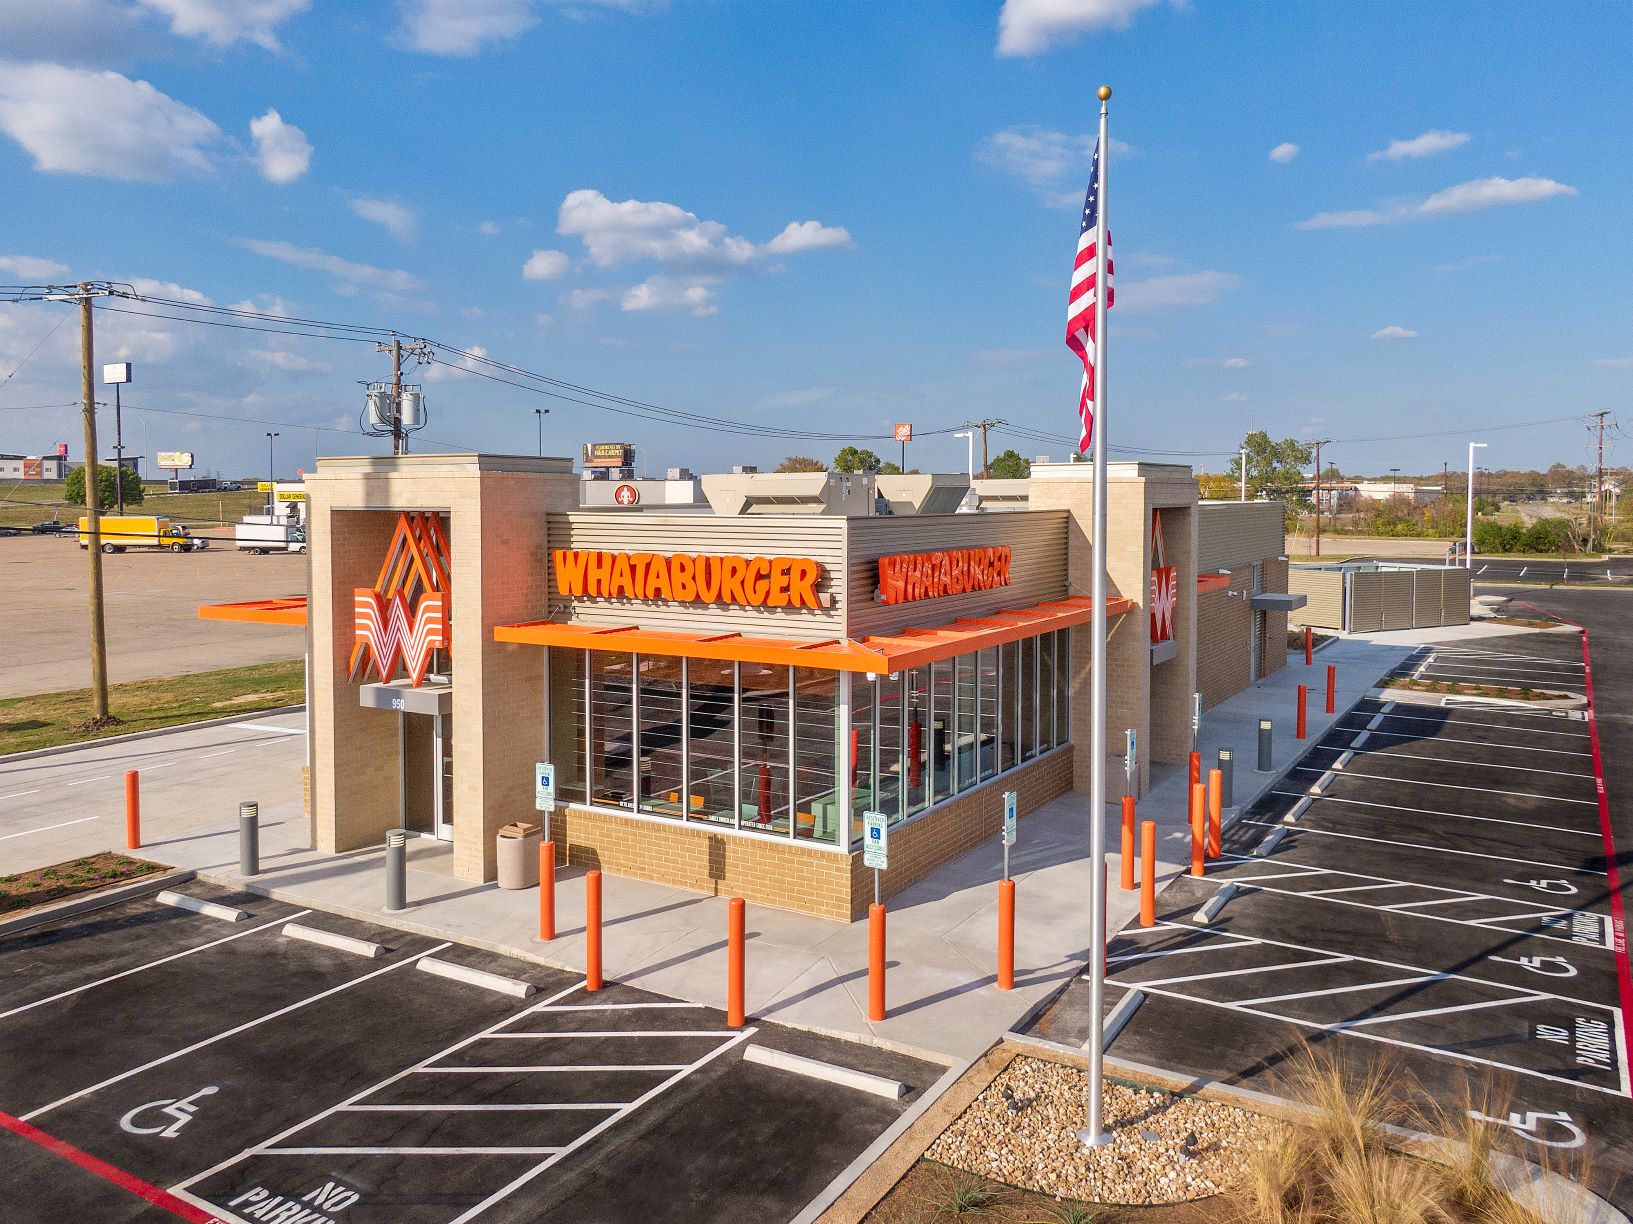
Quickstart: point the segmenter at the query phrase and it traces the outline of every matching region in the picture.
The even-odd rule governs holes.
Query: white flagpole
[[[1106,898],[1105,836],[1107,687],[1106,667],[1107,645],[1107,487],[1106,312],[1108,297],[1109,216],[1107,187],[1109,152],[1107,105],[1112,90],[1103,84],[1096,93],[1100,100],[1099,131],[1098,235],[1096,241],[1094,367],[1092,570],[1091,671],[1091,765],[1090,810],[1091,866],[1090,998],[1091,1037],[1085,1044],[1089,1060],[1088,1122],[1077,1135],[1086,1147],[1096,1147],[1113,1141],[1103,1124],[1103,1008],[1105,989]]]

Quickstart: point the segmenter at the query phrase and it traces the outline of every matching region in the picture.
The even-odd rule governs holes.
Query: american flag
[[[1092,439],[1094,416],[1094,375],[1097,245],[1100,234],[1100,150],[1097,144],[1093,158],[1069,295],[1066,344],[1080,356],[1084,369],[1079,405],[1081,426],[1080,453],[1088,451]],[[1106,232],[1107,309],[1114,305],[1113,271],[1110,230]]]

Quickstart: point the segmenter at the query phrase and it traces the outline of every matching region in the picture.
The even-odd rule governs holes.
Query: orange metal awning
[[[611,627],[541,621],[495,627],[494,640],[505,642],[805,667],[885,675],[1059,629],[1087,623],[1092,617],[1092,602],[1086,598],[1076,597],[980,617],[957,620],[936,628],[908,629],[896,634],[871,636],[857,641],[846,639],[804,642],[739,634],[693,634],[626,626]],[[1136,607],[1128,598],[1110,598],[1106,603],[1108,616],[1117,616]]]
[[[1229,589],[1230,579],[1228,575],[1218,574],[1199,574],[1197,578],[1197,589],[1199,594]]]
[[[201,619],[210,620],[295,626],[306,626],[308,617],[306,596],[298,596],[230,603],[199,605],[198,614]]]

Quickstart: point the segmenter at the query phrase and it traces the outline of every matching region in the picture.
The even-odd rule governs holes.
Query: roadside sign
[[[1004,810],[1003,843],[1006,848],[1015,844],[1018,812],[1018,793],[1012,790],[1004,792]]]
[[[863,862],[865,867],[877,870],[888,869],[888,826],[885,814],[873,811],[864,811],[864,830]]]
[[[307,500],[307,492],[303,489],[278,489],[275,495],[278,502],[302,502]]]
[[[544,812],[552,812],[555,808],[555,771],[553,763],[539,762],[535,768],[535,809]]]
[[[258,492],[273,492],[273,483],[268,481],[259,481],[256,487]]]
[[[894,427],[894,440],[901,443],[909,442],[913,440],[913,426],[909,423],[897,423]]]

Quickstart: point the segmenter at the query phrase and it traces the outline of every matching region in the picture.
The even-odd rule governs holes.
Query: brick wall
[[[677,887],[709,895],[740,896],[755,903],[848,923],[865,916],[873,897],[873,872],[862,865],[861,853],[842,854],[783,839],[724,834],[699,825],[644,819],[569,805],[552,819],[559,863]],[[1021,819],[1072,788],[1072,753],[1060,748],[995,782],[950,801],[928,815],[892,828],[890,835],[891,866],[881,879],[881,895],[891,897],[994,836],[1002,827],[1002,791],[1017,790]]]
[[[1212,591],[1198,596],[1197,681],[1205,709],[1210,709],[1250,685],[1252,614],[1249,598],[1251,591],[1251,568],[1238,566],[1229,577],[1229,590]]]

